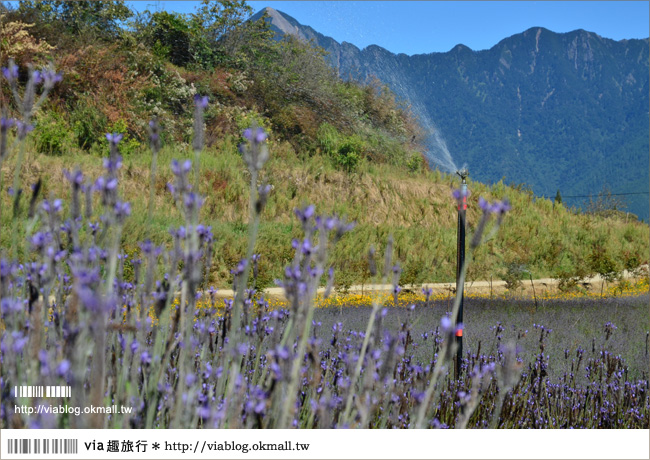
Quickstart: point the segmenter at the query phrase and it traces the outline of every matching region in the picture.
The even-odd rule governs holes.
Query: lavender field
[[[0,209],[2,219],[14,218],[13,245],[1,248],[0,269],[1,327],[1,426],[7,428],[598,428],[649,428],[650,396],[648,385],[648,297],[558,302],[538,306],[531,301],[467,299],[464,325],[457,324],[459,297],[451,303],[427,302],[402,308],[388,308],[377,302],[367,307],[316,310],[314,299],[319,285],[332,290],[335,273],[327,257],[336,243],[355,226],[341,216],[319,216],[317,206],[307,205],[294,211],[304,236],[290,242],[295,254],[276,283],[284,288],[288,308],[273,308],[255,289],[260,260],[255,248],[263,212],[272,188],[258,178],[271,153],[265,130],[254,125],[243,132],[240,150],[250,175],[249,238],[247,256],[232,268],[235,298],[218,300],[206,280],[217,235],[199,220],[199,210],[206,199],[198,193],[199,159],[204,146],[203,115],[209,100],[196,94],[194,101],[193,159],[176,159],[170,164],[175,180],[168,188],[186,223],[170,230],[174,243],[167,248],[142,240],[138,258],[124,254],[119,242],[135,196],[125,197],[120,194],[120,133],[105,134],[111,149],[101,177],[89,178],[80,170],[66,171],[70,194],[62,197],[40,196],[38,182],[27,192],[17,172],[12,179],[13,209]],[[21,118],[1,118],[0,160],[16,155],[16,172],[20,171],[34,108],[62,77],[50,70],[31,72],[23,93],[18,90],[18,69],[11,64],[2,70],[22,111]],[[507,225],[508,201],[480,201],[482,216],[468,242],[468,256],[460,276],[463,283],[472,251],[498,235],[498,226]],[[17,413],[15,407],[38,404],[39,399],[16,394],[16,387],[25,385],[70,386],[71,397],[50,399],[46,402],[82,410],[77,413]],[[393,259],[392,238],[388,238],[380,256],[368,247],[369,271],[377,281],[392,282],[399,297],[401,268]],[[150,210],[160,144],[160,127],[155,119],[149,123],[152,156]],[[454,376],[455,336],[461,327],[465,332],[466,353],[457,380]],[[112,407],[132,407],[131,413],[84,413],[84,407]],[[22,201],[28,216],[25,241],[16,237]],[[449,202],[463,198],[458,191]]]

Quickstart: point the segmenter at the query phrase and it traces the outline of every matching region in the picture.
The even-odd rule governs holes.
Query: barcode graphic
[[[8,439],[8,454],[78,454],[78,439]]]
[[[71,386],[14,386],[14,393],[16,397],[43,397],[47,398],[52,397],[71,397]]]

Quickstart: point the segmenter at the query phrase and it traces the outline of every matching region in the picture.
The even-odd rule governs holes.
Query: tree
[[[562,204],[562,198],[560,192],[560,190],[558,189],[555,197],[554,204]]]
[[[29,31],[34,25],[25,23],[21,21],[5,21],[6,14],[0,14],[0,55],[3,61],[7,58],[13,58],[18,65],[23,67],[29,64],[45,64],[45,58],[54,48],[44,40],[40,40],[34,37]],[[1,63],[6,66],[6,61]]]
[[[43,1],[20,1],[18,11],[21,14],[33,20],[49,26],[55,30],[61,27],[68,32],[86,39],[91,38],[109,41],[118,38],[122,32],[121,23],[133,16],[133,12],[122,0],[104,1],[76,1],[47,0]]]
[[[233,57],[234,50],[228,49],[228,45],[232,45],[232,35],[238,31],[252,14],[253,9],[242,0],[235,1],[225,0],[213,1],[203,0],[200,6],[190,16],[196,40],[195,49],[205,55],[208,50],[211,58],[217,62],[225,60],[228,56]]]
[[[191,16],[193,21],[200,25],[208,41],[215,44],[225,36],[240,26],[252,13],[253,9],[242,0],[236,1],[225,0],[213,1],[203,0],[200,7]]]
[[[605,184],[602,189],[595,198],[590,197],[585,211],[589,214],[593,214],[605,217],[613,217],[619,215],[625,215],[624,210],[627,208],[625,200],[611,193],[611,189]]]
[[[611,258],[605,244],[606,242],[606,238],[601,236],[594,241],[592,245],[592,250],[589,259],[589,268],[594,272],[601,276],[602,281],[601,288],[601,298],[602,296],[605,282],[612,283],[621,276],[620,269],[615,260]]]
[[[136,15],[132,25],[138,40],[149,46],[156,55],[169,60],[176,65],[185,67],[194,66],[204,69],[211,69],[218,65],[224,64],[233,67],[245,67],[243,55],[250,54],[251,50],[265,50],[261,43],[270,40],[267,25],[262,21],[250,22],[245,20],[250,16],[252,9],[242,1],[224,1],[212,2],[204,1],[195,12],[188,15],[164,11],[152,12],[148,10]]]
[[[192,36],[188,19],[182,14],[173,12],[161,11],[151,13],[148,9],[146,11],[138,15],[134,25],[139,41],[145,43],[158,56],[169,61],[178,66],[185,66],[195,59],[191,51]]]

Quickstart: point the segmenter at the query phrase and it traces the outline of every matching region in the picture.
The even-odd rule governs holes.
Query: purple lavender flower
[[[510,202],[506,199],[502,201],[496,201],[496,202],[492,204],[490,211],[491,213],[499,215],[502,215],[511,209]]]
[[[40,71],[40,76],[44,84],[45,89],[49,89],[53,87],[58,82],[62,81],[62,73],[57,73],[50,69],[44,69]]]
[[[158,122],[155,118],[149,122],[149,137],[151,149],[155,153],[159,151],[161,147],[160,136],[160,127]]]
[[[290,356],[288,348],[286,346],[282,346],[278,345],[275,349],[275,355],[281,360],[287,360]]]
[[[80,169],[76,169],[72,172],[68,171],[70,170],[64,169],[64,175],[69,182],[75,186],[80,187],[83,182],[83,174],[81,170]]]
[[[97,313],[103,311],[104,303],[100,297],[90,288],[83,285],[76,289],[77,295],[81,303],[85,308],[94,313]]]
[[[186,174],[191,170],[191,160],[185,160],[182,165],[175,159],[173,159],[171,163],[171,168],[174,175],[179,176]]]
[[[201,406],[197,408],[197,415],[202,419],[206,421],[210,419],[212,416],[212,411],[209,407],[205,406]]]
[[[243,137],[247,140],[247,144],[240,144],[239,149],[250,171],[255,172],[259,171],[267,161],[269,157],[268,149],[265,143],[267,136],[262,128],[253,129],[249,128],[243,131]]]
[[[29,339],[28,337],[23,335],[24,334],[20,331],[15,331],[11,333],[14,340],[13,347],[13,352],[18,354],[22,352],[22,350],[27,343]]]
[[[203,109],[207,108],[207,106],[209,102],[208,96],[202,96],[198,94],[194,94],[194,102],[196,106],[201,108]]]
[[[103,165],[109,174],[113,174],[117,172],[121,168],[122,164],[122,158],[119,154],[115,156],[110,158],[105,158],[103,161]]]
[[[15,312],[19,312],[23,310],[23,305],[21,301],[17,299],[11,298],[3,298],[0,302],[0,311],[3,315],[8,313]]]
[[[17,128],[17,132],[19,140],[23,140],[27,135],[29,132],[33,131],[34,127],[32,124],[26,123],[20,120],[16,120],[15,124]]]
[[[140,358],[141,364],[146,365],[150,364],[152,360],[152,359],[148,351],[146,350],[144,350],[141,354]]]
[[[189,210],[200,209],[203,203],[203,198],[199,195],[192,192],[185,193],[184,202],[185,207]]]
[[[128,202],[117,201],[114,208],[115,216],[118,222],[123,222],[131,214],[131,210],[130,203]]]
[[[303,209],[302,210],[297,208],[294,210],[296,215],[303,224],[303,225],[307,223],[307,222],[314,214],[315,210],[315,206],[313,205],[309,205]]]
[[[62,200],[58,199],[55,199],[51,204],[48,200],[44,200],[41,206],[44,211],[48,213],[57,213],[61,211],[62,207]]]
[[[105,136],[111,145],[116,146],[123,138],[123,134],[119,133],[106,133]]]
[[[110,192],[115,190],[117,186],[117,179],[115,178],[111,179],[107,179],[102,176],[100,176],[96,181],[94,186],[94,190],[104,193]]]
[[[248,262],[247,259],[242,259],[240,261],[235,269],[231,270],[231,274],[235,276],[239,276],[243,273]]]
[[[248,344],[244,343],[241,343],[236,346],[237,351],[240,355],[245,356],[248,351],[249,347]]]
[[[43,81],[42,73],[40,71],[36,70],[32,72],[32,83],[37,86],[41,84]]]
[[[12,62],[10,62],[10,64],[6,67],[2,67],[2,73],[6,80],[10,83],[12,83],[16,81],[19,77],[19,67]]]
[[[56,369],[56,373],[60,376],[62,377],[66,375],[69,370],[71,366],[70,362],[66,358],[59,363],[59,364]]]
[[[487,214],[493,214],[502,215],[511,209],[510,202],[506,199],[502,201],[496,201],[491,204],[486,200],[482,197],[479,197],[478,203],[483,212]]]
[[[310,240],[307,238],[300,242],[299,240],[295,239],[292,240],[292,247],[295,249],[300,249],[303,255],[309,256],[310,255],[315,251],[315,249],[312,245]]]
[[[199,237],[202,242],[208,242],[206,243],[212,242],[214,236],[212,232],[212,228],[211,226],[205,227],[204,225],[200,224],[196,226],[196,231]]]
[[[15,125],[16,120],[12,118],[0,117],[0,128],[4,130],[6,130],[10,128]]]
[[[465,198],[469,197],[471,192],[470,193],[469,189],[465,188],[466,189],[456,189],[452,191],[452,195],[456,201],[457,201],[461,202],[463,198]]]
[[[263,128],[258,128],[253,132],[251,128],[246,129],[243,133],[243,137],[252,142],[260,144],[266,140],[268,136],[267,135]]]
[[[170,228],[169,232],[175,239],[180,240],[184,240],[187,236],[187,231],[184,226],[180,226],[178,229]]]
[[[51,232],[36,232],[30,239],[30,241],[35,251],[39,251],[49,244],[53,239]]]

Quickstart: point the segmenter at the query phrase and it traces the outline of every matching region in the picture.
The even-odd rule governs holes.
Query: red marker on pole
[[[456,332],[457,354],[455,374],[456,379],[460,377],[463,351],[462,342],[463,332],[462,328],[463,320],[464,284],[460,282],[460,277],[465,258],[465,244],[466,222],[467,198],[468,192],[466,179],[469,174],[468,169],[464,168],[456,172],[461,178],[461,192],[462,202],[459,200],[458,211],[457,251],[457,276],[456,289],[460,296],[460,301],[456,324]]]

